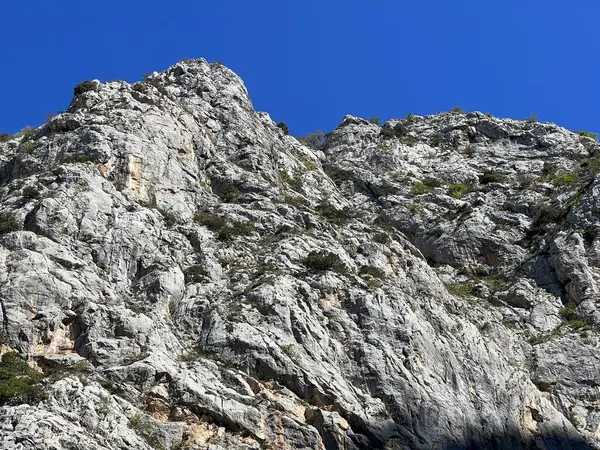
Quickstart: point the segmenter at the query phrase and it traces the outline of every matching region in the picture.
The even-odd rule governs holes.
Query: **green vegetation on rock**
[[[0,405],[28,403],[34,403],[42,400],[44,396],[41,384],[39,382],[42,376],[28,365],[29,364],[15,352],[8,352],[3,355],[0,364]]]
[[[448,195],[452,196],[454,198],[459,199],[463,197],[465,195],[472,190],[472,186],[471,186],[467,184],[458,183],[456,184],[451,184],[449,187],[448,191]]]
[[[21,226],[17,219],[15,215],[11,213],[0,213],[0,235],[15,231],[19,231],[21,228]]]

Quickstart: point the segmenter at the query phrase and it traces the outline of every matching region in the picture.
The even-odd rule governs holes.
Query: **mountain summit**
[[[600,277],[600,147],[589,133],[574,133],[552,124],[496,118],[480,113],[451,112],[376,123],[350,115],[315,149],[290,136],[265,113],[255,112],[243,82],[226,67],[200,59],[181,62],[138,83],[88,81],[78,85],[68,110],[37,129],[28,129],[0,141],[0,305],[2,356],[0,364],[0,448],[23,450],[197,449],[600,449],[600,319],[598,285]]]

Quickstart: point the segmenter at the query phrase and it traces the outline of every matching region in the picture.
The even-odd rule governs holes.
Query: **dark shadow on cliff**
[[[443,439],[430,439],[436,435],[435,430],[423,428],[410,431],[405,427],[390,423],[376,429],[367,430],[354,420],[350,419],[349,423],[351,427],[343,437],[329,433],[326,427],[319,429],[327,450],[365,450],[370,449],[393,450],[423,450],[427,449],[444,450],[588,450],[592,448],[573,428],[571,433],[563,429],[553,428],[541,425],[538,433],[532,437],[523,437],[515,430],[486,435],[481,429],[467,430],[464,434],[467,438],[460,440],[451,438]]]

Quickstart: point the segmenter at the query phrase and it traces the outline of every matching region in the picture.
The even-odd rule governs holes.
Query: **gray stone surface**
[[[600,195],[598,144],[555,125],[456,113],[391,120],[381,127],[350,115],[328,137],[323,151],[314,151],[279,129],[267,114],[255,112],[242,81],[224,66],[195,60],[181,62],[136,84],[94,82],[74,97],[69,108],[30,135],[0,144],[0,212],[14,214],[23,229],[0,235],[0,296],[3,350],[17,350],[43,371],[46,399],[32,405],[0,405],[1,446],[13,449],[432,449],[570,449],[600,448],[597,311]]]

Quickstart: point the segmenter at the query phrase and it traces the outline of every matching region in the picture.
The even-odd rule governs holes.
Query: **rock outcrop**
[[[463,449],[600,449],[600,319],[598,285],[600,262],[600,148],[594,140],[552,124],[494,118],[480,113],[446,113],[388,121],[382,126],[349,115],[326,139],[324,150],[313,150],[289,135],[265,113],[255,112],[242,81],[224,66],[195,60],[181,62],[138,83],[89,81],[78,86],[69,109],[42,126],[0,144],[0,297],[3,352],[19,352],[39,371],[45,396],[24,402],[7,400],[0,408],[0,447],[10,449]]]

